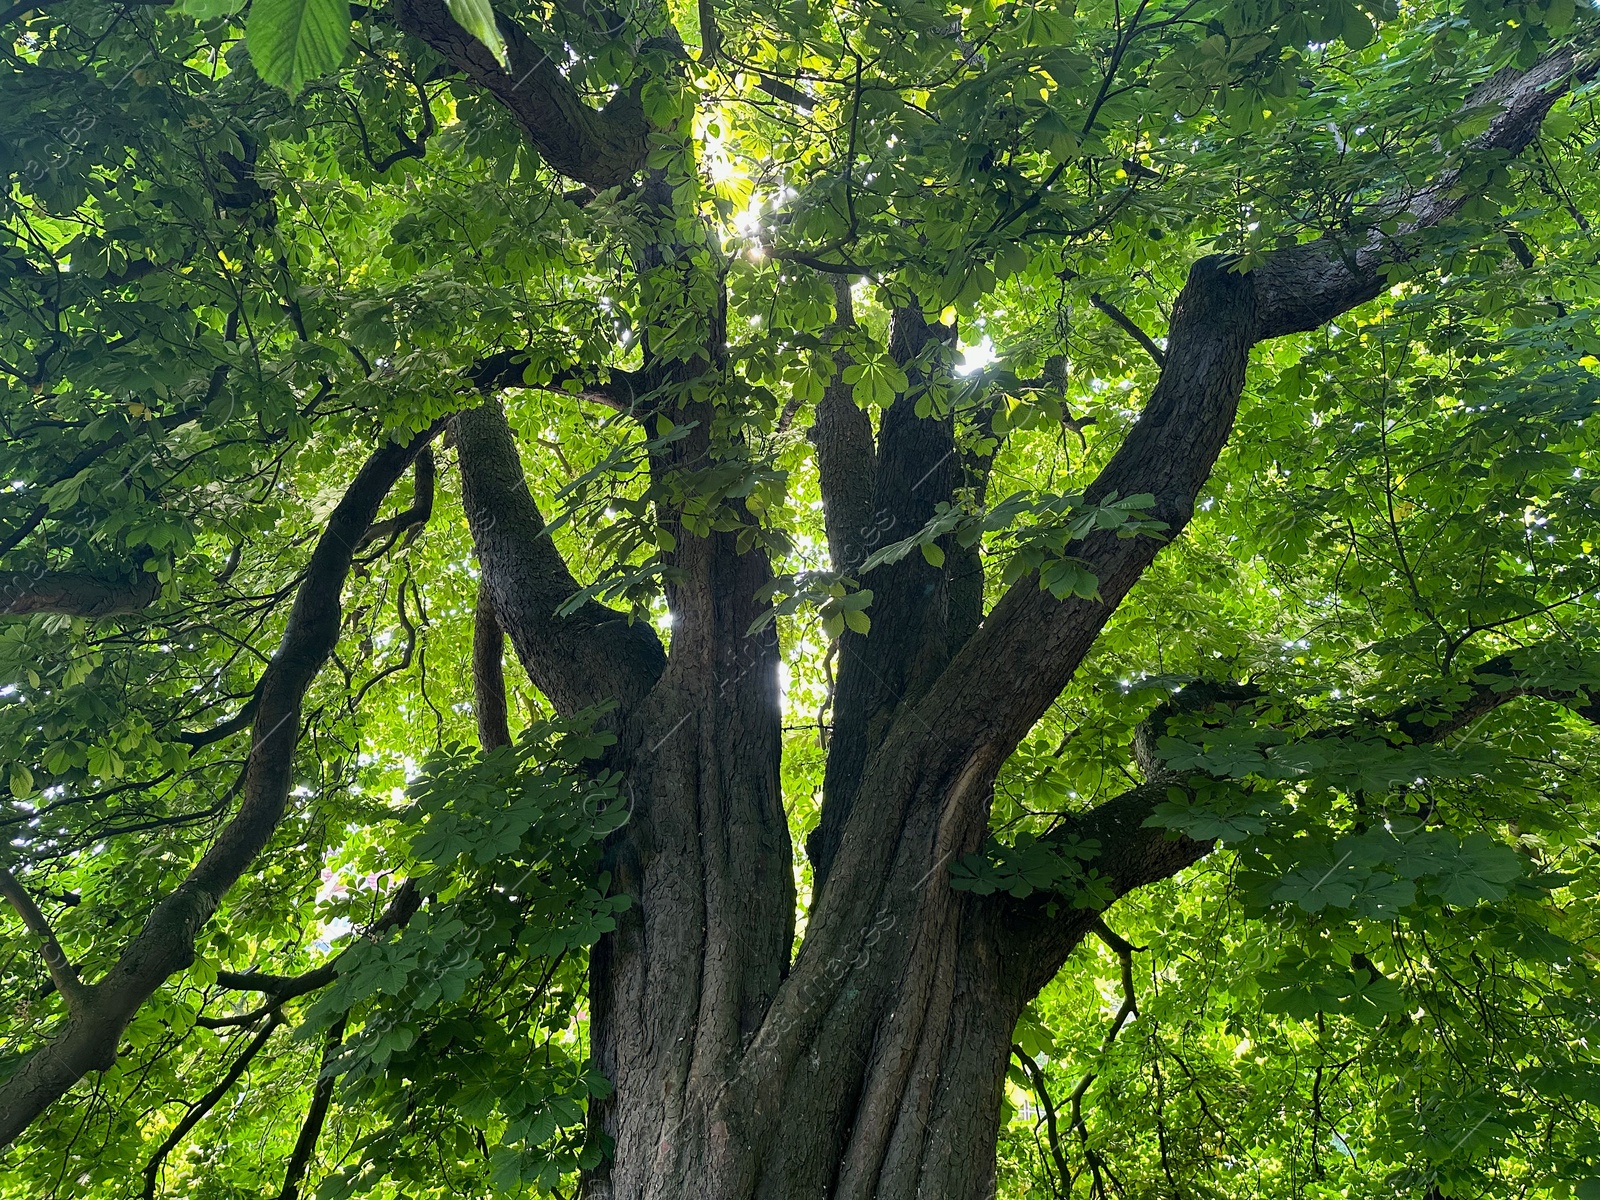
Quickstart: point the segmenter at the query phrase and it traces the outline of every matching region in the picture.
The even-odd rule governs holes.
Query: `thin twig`
[[[274,1010],[263,1028],[256,1035],[219,1083],[209,1092],[189,1108],[185,1115],[158,1148],[144,1170],[144,1200],[154,1200],[157,1176],[168,1155],[182,1140],[193,1126],[206,1116],[216,1104],[235,1084],[283,1020],[281,1012]]]

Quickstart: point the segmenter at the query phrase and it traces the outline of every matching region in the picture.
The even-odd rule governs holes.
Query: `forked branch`
[[[193,963],[195,938],[234,882],[266,846],[282,818],[290,789],[304,693],[337,644],[341,625],[341,593],[356,547],[393,485],[443,426],[443,419],[405,443],[386,442],[371,454],[328,519],[297,592],[279,648],[261,678],[250,754],[240,781],[240,807],[213,844],[173,892],[158,902],[104,979],[89,990],[89,1002],[63,1020],[54,1039],[31,1054],[0,1087],[0,1146],[9,1145],[40,1113],[90,1071],[107,1069],[115,1062],[122,1031],[148,997],[170,977]]]
[[[665,653],[650,627],[592,600],[565,616],[556,613],[580,588],[551,537],[529,490],[516,442],[501,407],[492,401],[457,416],[456,429],[460,457],[463,505],[483,571],[482,579],[499,626],[506,632],[534,684],[549,697],[559,712],[570,714],[612,699],[626,708],[644,695],[665,670]]]
[[[1126,1022],[1137,1013],[1136,996],[1133,977],[1133,954],[1136,948],[1109,928],[1102,919],[1096,919],[1092,930],[1118,957],[1120,964],[1122,1001],[1104,1037],[1099,1053],[1099,1059],[1103,1060]],[[1089,1070],[1083,1075],[1069,1097],[1071,1127],[1078,1132],[1081,1140],[1087,1143],[1088,1131],[1082,1116],[1082,1104],[1084,1097],[1098,1074],[1098,1070]]]
[[[1455,216],[1467,199],[1459,187],[1465,158],[1516,154],[1534,139],[1544,116],[1575,79],[1594,72],[1568,47],[1556,50],[1525,72],[1504,71],[1468,97],[1467,108],[1496,110],[1488,130],[1431,184],[1376,208],[1373,233],[1355,251],[1331,238],[1271,252],[1257,269],[1240,273],[1229,258],[1213,257],[1197,262],[1175,304],[1167,338],[1166,361],[1140,419],[1086,493],[1092,503],[1110,496],[1151,495],[1150,516],[1165,523],[1168,541],[1182,531],[1193,515],[1195,501],[1231,431],[1251,347],[1263,340],[1316,327],[1379,293],[1385,265],[1415,253],[1414,234]],[[972,761],[983,771],[995,771],[1069,681],[1119,603],[1149,566],[1163,542],[1147,536],[1125,539],[1107,532],[1091,536],[1077,553],[1099,581],[1097,597],[1058,600],[1040,588],[1037,576],[1021,579],[1005,594],[925,699],[901,719],[940,730],[941,742],[962,756],[944,769],[959,771]],[[1392,235],[1377,229],[1379,219],[1400,223]]]
[[[425,446],[418,454],[413,465],[414,479],[413,502],[408,509],[392,517],[373,523],[363,535],[358,545],[358,550],[382,539],[406,535],[406,544],[410,543],[427,523],[431,516],[434,502],[437,472],[435,459],[431,446]]]

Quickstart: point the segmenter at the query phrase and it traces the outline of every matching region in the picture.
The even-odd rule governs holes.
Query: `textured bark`
[[[474,691],[474,710],[481,748],[487,751],[511,743],[503,660],[505,636],[498,622],[486,585],[480,582],[475,613],[472,648],[472,660]]]
[[[616,1144],[614,1159],[585,1185],[591,1197],[679,1196],[684,1181],[707,1178],[727,1134],[708,1122],[707,1097],[720,1094],[784,978],[794,938],[793,854],[780,786],[781,723],[776,629],[751,627],[767,608],[755,598],[772,576],[759,542],[741,553],[735,531],[692,534],[677,513],[664,506],[659,516],[677,543],[667,559],[666,595],[673,617],[670,652],[661,678],[625,724],[614,763],[626,772],[633,817],[611,847],[616,883],[638,899],[591,958],[592,1042],[597,1063],[617,1088],[591,1119]],[[707,375],[723,369],[724,312],[711,312],[707,360],[656,360],[646,346],[646,377],[688,434],[651,457],[652,476],[665,487],[711,463],[715,409],[702,398]],[[654,204],[671,192],[662,179],[646,192]]]
[[[519,123],[530,142],[558,172],[598,188],[614,187],[631,179],[645,164],[649,128],[636,92],[621,92],[602,110],[592,109],[554,64],[551,53],[541,48],[514,22],[501,15],[497,22],[508,49],[509,68],[500,65],[489,50],[452,18],[443,0],[398,0],[393,9],[400,27],[429,45],[456,69],[497,99]]]
[[[655,683],[664,667],[664,654],[652,630],[592,600],[571,615],[557,616],[557,611],[579,588],[552,541],[527,487],[517,447],[499,404],[487,403],[455,418],[462,479],[462,501],[483,568],[483,583],[501,628],[506,632],[535,685],[548,696],[559,712],[568,715],[607,701],[628,708],[636,705]]]
[[[873,591],[872,628],[866,636],[847,629],[841,634],[833,726],[826,769],[822,818],[806,844],[819,890],[826,881],[868,755],[881,742],[898,708],[918,700],[948,663],[951,652],[951,614],[948,570],[933,567],[918,553],[863,575],[861,583]],[[889,354],[906,370],[910,386],[883,414],[876,454],[872,520],[864,523],[844,552],[844,561],[858,564],[878,548],[913,535],[933,517],[938,504],[950,500],[961,476],[951,412],[918,417],[916,406],[946,367],[917,361],[935,347],[954,343],[954,330],[925,322],[918,306],[895,309],[891,322]]]
[[[153,573],[142,573],[123,581],[107,581],[86,575],[41,570],[35,571],[13,571],[0,573],[0,614],[13,616],[52,613],[98,618],[137,612],[151,605],[160,594],[160,582]]]
[[[814,450],[824,508],[824,519],[833,570],[849,574],[867,558],[866,539],[876,533],[873,508],[877,458],[870,416],[855,402],[852,386],[842,380],[842,371],[851,363],[848,355],[842,351],[835,353],[835,372],[817,405],[809,438]],[[849,284],[844,277],[835,277],[836,333],[854,325]]]
[[[985,1199],[992,1196],[999,1101],[1016,1016],[1093,926],[1098,914],[1047,902],[960,894],[949,887],[949,862],[983,845],[996,772],[1089,653],[1101,629],[1166,541],[1094,535],[1078,551],[1099,577],[1100,598],[1056,600],[1028,578],[1011,589],[978,628],[953,580],[959,557],[936,570],[915,554],[862,580],[875,591],[870,636],[845,635],[821,825],[808,844],[817,880],[803,947],[791,965],[789,846],[777,789],[778,727],[771,636],[747,633],[767,567],[759,551],[738,554],[731,533],[696,539],[666,515],[679,540],[668,597],[675,618],[669,658],[642,698],[624,705],[613,765],[625,772],[635,815],[612,849],[617,882],[639,901],[594,956],[592,1029],[598,1064],[618,1089],[591,1117],[616,1142],[613,1161],[584,1181],[585,1196],[610,1200]],[[1379,265],[1407,252],[1405,243],[1386,243],[1364,257],[1316,243],[1275,254],[1250,274],[1217,257],[1197,262],[1174,306],[1158,382],[1134,428],[1088,492],[1090,499],[1149,492],[1168,539],[1180,534],[1230,432],[1254,343],[1328,318],[1376,293]],[[885,412],[877,441],[838,388],[820,404],[814,432],[834,565],[849,570],[880,545],[914,534],[963,480],[948,419],[915,416],[915,390]],[[1175,874],[1211,848],[1143,825],[1172,782],[1159,777],[1066,822],[1057,833],[1100,841],[1096,866],[1117,896]],[[1507,112],[1478,147],[1513,151],[1528,141],[1571,60],[1494,84]],[[906,364],[940,331],[911,310],[894,314],[893,353]],[[1448,181],[1405,202],[1420,228],[1456,211]],[[677,443],[654,469],[666,473],[702,461],[711,449],[702,436]],[[708,411],[673,410],[673,420],[709,428]],[[557,669],[517,642],[531,672]],[[488,579],[499,551],[479,542]]]

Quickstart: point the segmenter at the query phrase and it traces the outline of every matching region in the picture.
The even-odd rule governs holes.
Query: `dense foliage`
[[[294,715],[293,788],[267,843],[196,933],[195,952],[122,1030],[115,1063],[85,1075],[0,1156],[0,1197],[564,1196],[612,1150],[585,1117],[613,1085],[589,1059],[588,951],[628,910],[602,852],[632,810],[605,705],[566,713],[507,657],[511,745],[479,751],[473,649],[478,573],[448,416],[500,393],[538,502],[581,590],[669,637],[678,538],[727,532],[768,554],[784,704],[782,778],[805,930],[835,667],[843,640],[875,635],[874,574],[981,553],[990,605],[1013,583],[1092,601],[1102,582],[1077,551],[1094,531],[1166,540],[1149,495],[1085,497],[1155,387],[1173,298],[1205,254],[1237,275],[1312,239],[1404,238],[1379,295],[1320,329],[1257,345],[1234,432],[1186,528],[1165,547],[997,780],[987,846],[950,864],[950,887],[1105,913],[1018,1027],[1001,1128],[1000,1196],[1600,1198],[1600,763],[1600,532],[1600,252],[1591,12],[1568,1],[1378,4],[1333,0],[1082,0],[1077,4],[729,0],[718,5],[452,2],[484,65],[519,54],[619,121],[637,109],[649,127],[643,183],[536,149],[518,115],[410,30],[401,6],[322,0],[66,0],[5,11],[0,116],[0,764],[7,900],[0,926],[0,1079],[53,1038],[75,976],[99,980],[239,809],[263,679],[340,500],[373,449],[434,435],[355,547],[331,654]],[[901,394],[954,428],[962,479],[926,527],[863,527],[833,559],[809,429],[819,401],[842,387],[876,423]],[[1161,788],[1154,823],[1218,849],[1181,874],[1119,898],[1096,867],[1097,843],[1049,836],[1069,816],[1137,786]],[[1476,84],[1575,43],[1580,70],[1526,151],[1471,153],[1494,114],[1463,102]],[[709,400],[714,455],[675,473],[646,469],[691,432],[672,412]],[[890,353],[890,312],[912,306],[945,330],[908,362]],[[1405,199],[1447,172],[1451,219],[1413,231]],[[684,369],[637,395],[646,357]]]

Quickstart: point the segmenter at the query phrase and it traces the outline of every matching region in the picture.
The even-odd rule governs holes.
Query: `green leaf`
[[[451,15],[459,24],[490,50],[502,67],[510,68],[507,48],[500,32],[489,0],[446,0]]]
[[[1460,907],[1468,907],[1483,901],[1495,901],[1503,898],[1509,890],[1506,885],[1523,874],[1522,860],[1512,849],[1496,842],[1486,834],[1477,833],[1464,840],[1457,855],[1442,866],[1435,875],[1431,887],[1446,903]]]
[[[1342,13],[1342,38],[1351,49],[1360,50],[1371,44],[1376,34],[1371,20],[1365,12],[1353,5],[1345,4]]]
[[[1552,32],[1561,32],[1571,27],[1575,14],[1575,0],[1549,0],[1545,10],[1545,26]]]
[[[177,10],[203,21],[234,13],[244,7],[245,0],[178,0]]]
[[[329,73],[341,65],[349,47],[351,15],[349,0],[253,0],[246,30],[246,42],[253,65],[264,80],[297,96],[307,81]]]

